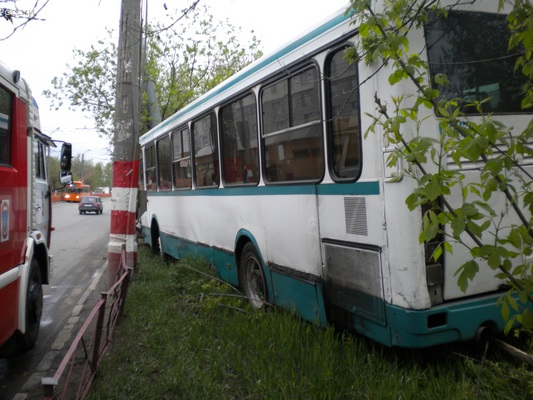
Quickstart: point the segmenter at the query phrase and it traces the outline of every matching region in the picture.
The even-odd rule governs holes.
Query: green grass
[[[126,303],[125,313],[116,329],[110,353],[104,358],[88,399],[380,399],[533,399],[532,373],[525,368],[515,365],[491,347],[484,359],[484,346],[474,343],[449,345],[425,350],[406,350],[385,348],[359,336],[320,328],[304,321],[288,312],[278,309],[260,313],[252,312],[236,290],[210,277],[216,274],[211,267],[193,259],[167,262],[152,256],[147,248],[140,247],[138,257],[138,272],[133,277]]]

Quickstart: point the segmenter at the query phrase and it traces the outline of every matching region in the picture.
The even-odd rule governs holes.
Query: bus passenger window
[[[172,161],[173,168],[174,186],[179,189],[190,188],[192,183],[191,172],[190,147],[189,128],[184,128],[172,133],[173,153],[173,163]]]
[[[259,181],[259,162],[257,132],[257,113],[255,96],[251,94],[222,108],[220,113],[221,125],[221,141],[223,164],[222,162],[224,183],[228,185],[257,184]]]
[[[160,190],[171,190],[172,188],[171,166],[170,157],[170,138],[167,136],[157,142],[157,160],[158,174],[159,178],[158,181],[158,185]]]
[[[320,100],[319,80],[317,69],[313,66],[265,88],[261,96],[263,115],[263,138],[265,145],[265,177],[267,182],[274,183],[297,181],[319,181],[323,175],[324,165]]]
[[[139,190],[144,190],[144,186],[145,178],[144,173],[142,172],[144,164],[144,160],[143,153],[141,150],[140,154],[139,159],[140,172],[141,171],[139,174],[138,179]]]
[[[155,146],[152,144],[145,148],[144,152],[145,170],[145,177],[146,189],[149,191],[156,191],[157,189],[156,162],[155,164]]]
[[[193,125],[194,151],[195,181],[196,187],[209,187],[218,186],[219,182],[218,160],[217,141],[217,135],[215,115],[212,113],[197,121]]]
[[[326,70],[328,105],[327,113],[328,123],[328,140],[330,172],[334,180],[355,180],[361,172],[361,152],[360,109],[357,64],[350,64],[344,56],[345,47],[333,54],[327,61]]]
[[[0,88],[0,165],[9,165],[11,162],[11,130],[10,121],[12,106],[12,95],[1,87]]]

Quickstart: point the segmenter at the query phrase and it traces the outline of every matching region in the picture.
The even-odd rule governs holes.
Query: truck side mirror
[[[60,164],[60,170],[61,168],[60,177],[60,183],[64,186],[72,183],[72,173],[70,172],[71,168],[72,151],[72,147],[71,143],[64,142],[61,147]]]
[[[61,173],[62,177],[64,172],[65,173],[70,172],[71,168],[72,151],[72,147],[71,143],[67,143],[65,142],[62,144],[60,162]]]
[[[64,171],[60,172],[60,183],[64,186],[68,185],[72,183],[72,173],[70,172],[62,172]]]

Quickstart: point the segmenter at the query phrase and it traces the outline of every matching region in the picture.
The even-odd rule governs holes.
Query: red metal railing
[[[84,399],[88,392],[96,374],[97,368],[111,341],[114,328],[123,311],[132,268],[126,266],[126,257],[125,246],[122,247],[120,264],[115,284],[106,292],[101,292],[101,298],[91,312],[78,333],[61,362],[53,377],[43,377],[41,383],[43,390],[43,400]]]

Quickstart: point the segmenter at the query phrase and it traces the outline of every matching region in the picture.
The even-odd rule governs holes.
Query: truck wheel
[[[22,337],[22,350],[24,351],[33,347],[38,337],[43,306],[43,295],[41,274],[38,262],[34,259],[32,259],[26,295],[26,331]]]
[[[250,304],[255,310],[262,310],[266,309],[268,305],[266,281],[264,275],[260,259],[254,245],[252,243],[248,243],[244,246],[240,263],[240,280],[242,289]]]

